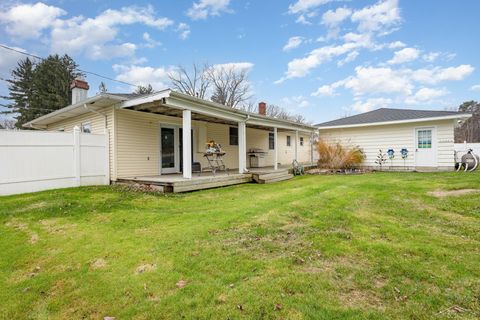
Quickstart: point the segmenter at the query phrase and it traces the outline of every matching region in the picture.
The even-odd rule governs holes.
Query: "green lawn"
[[[106,316],[124,319],[436,319],[479,319],[480,313],[480,193],[438,198],[427,193],[433,190],[480,189],[480,174],[452,173],[421,174],[417,173],[376,173],[354,176],[308,176],[269,185],[250,184],[170,196],[137,193],[109,187],[93,187],[51,191],[0,198],[0,318],[7,319],[101,319]],[[183,288],[177,286],[181,280],[187,282]]]

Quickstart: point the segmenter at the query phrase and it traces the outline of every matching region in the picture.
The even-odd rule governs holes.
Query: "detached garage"
[[[454,129],[458,122],[470,117],[471,114],[449,111],[438,111],[382,108],[376,110],[315,125],[319,128],[320,138],[330,142],[338,142],[346,146],[359,146],[365,154],[364,166],[371,168],[378,168],[376,161],[381,149],[387,160],[383,166],[392,170],[445,171],[453,170],[455,161],[454,154]],[[388,155],[388,150],[393,150],[393,160]],[[406,156],[402,157],[401,149],[406,149]]]

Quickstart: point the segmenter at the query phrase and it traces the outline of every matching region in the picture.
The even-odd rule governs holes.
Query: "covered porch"
[[[128,163],[130,171],[123,173],[122,169],[123,163],[121,158],[118,165],[119,171],[118,179],[138,180],[147,176],[149,181],[157,180],[163,184],[185,182],[185,180],[205,180],[217,178],[217,182],[224,175],[231,178],[226,180],[243,179],[242,174],[249,174],[250,170],[264,169],[270,171],[280,170],[283,164],[291,166],[293,160],[309,164],[313,162],[312,138],[316,128],[308,125],[268,117],[263,114],[251,113],[226,107],[218,104],[182,94],[170,90],[166,90],[154,94],[123,102],[117,107],[118,111],[129,112],[127,119],[139,114],[158,115],[153,118],[157,125],[158,167],[158,171],[134,171],[134,163]],[[220,170],[213,174],[205,156],[205,144],[212,140],[221,144],[224,152],[225,170]],[[258,151],[262,161],[250,166],[251,150]],[[118,120],[119,132],[129,124]],[[126,149],[120,145],[120,150]],[[124,140],[119,139],[117,144]],[[131,135],[136,133],[129,131]]]

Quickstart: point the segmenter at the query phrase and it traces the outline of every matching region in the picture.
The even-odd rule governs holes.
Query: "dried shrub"
[[[320,168],[331,169],[349,169],[357,167],[364,161],[364,155],[363,150],[356,146],[344,146],[338,142],[330,143],[324,140],[320,139],[316,145],[317,151],[319,155],[318,165]]]

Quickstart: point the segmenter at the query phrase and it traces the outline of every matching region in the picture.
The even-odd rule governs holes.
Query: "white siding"
[[[375,161],[380,149],[384,152],[391,148],[395,150],[395,158],[393,161],[393,166],[403,168],[404,162],[400,154],[401,148],[406,148],[410,151],[408,158],[405,162],[406,167],[412,170],[415,166],[415,128],[422,127],[436,127],[436,155],[438,168],[447,170],[453,169],[454,159],[454,122],[451,120],[440,120],[442,121],[422,122],[405,124],[385,125],[352,128],[336,129],[320,129],[320,137],[328,141],[337,141],[343,144],[359,146],[365,152],[366,158],[364,165],[371,167],[376,167]],[[384,166],[390,167],[390,159]]]

